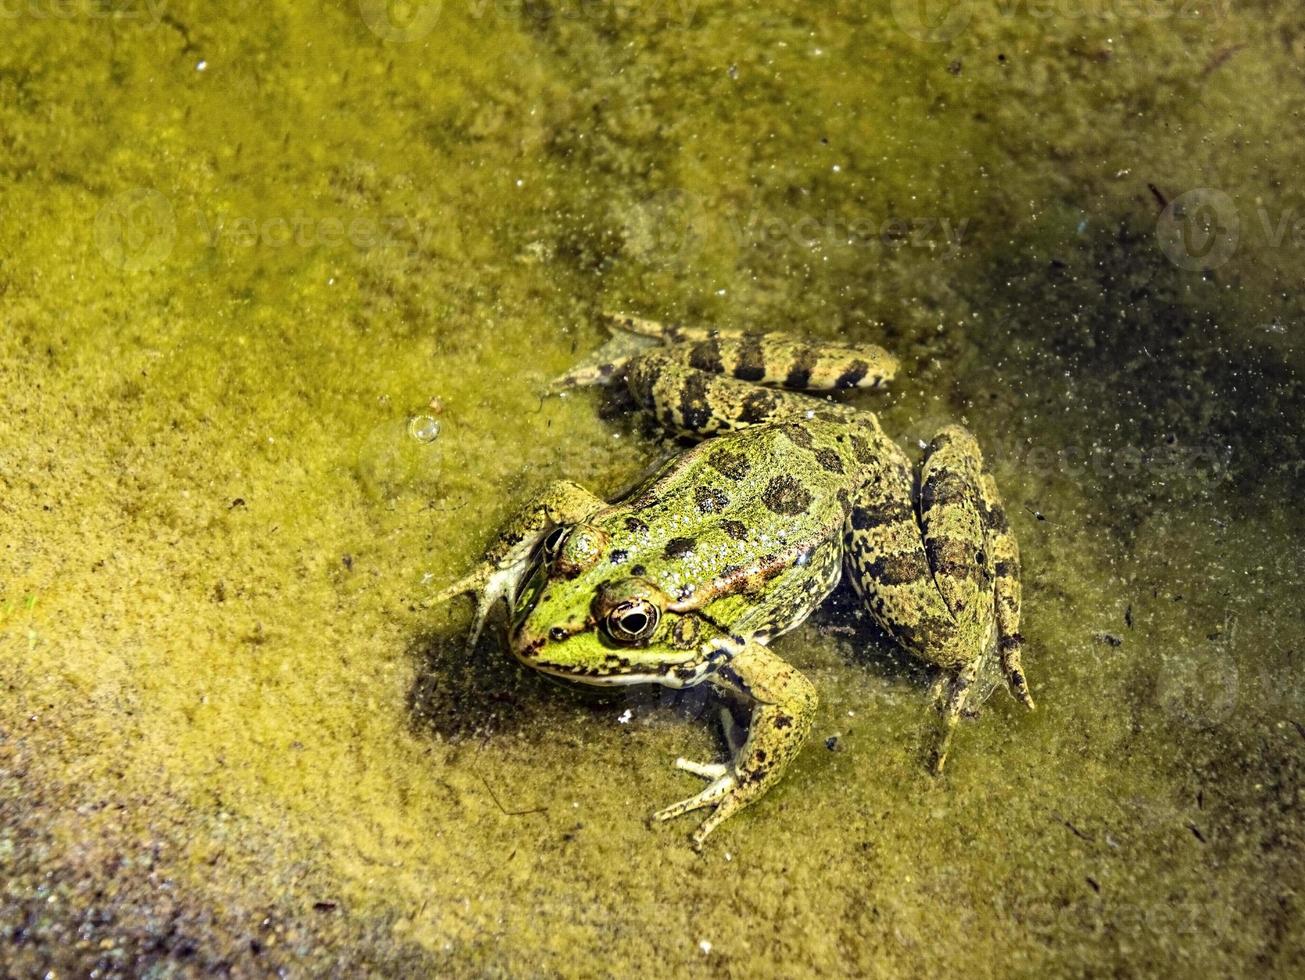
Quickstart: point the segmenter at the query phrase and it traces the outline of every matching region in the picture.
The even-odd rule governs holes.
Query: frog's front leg
[[[467,643],[468,652],[474,647],[495,604],[504,599],[510,606],[515,600],[518,586],[534,551],[556,529],[580,522],[608,505],[603,500],[577,484],[567,481],[554,481],[509,520],[487,551],[484,559],[469,574],[426,601],[427,608],[441,604],[458,595],[472,593],[477,595],[477,605]]]
[[[662,822],[708,805],[716,808],[692,835],[695,846],[700,847],[716,826],[763,795],[773,785],[800,750],[812,727],[819,699],[813,686],[800,672],[756,642],[749,641],[710,677],[711,684],[726,693],[754,703],[746,738],[729,764],[701,764],[678,759],[676,766],[710,780],[709,785],[698,794],[657,812],[653,817]]]

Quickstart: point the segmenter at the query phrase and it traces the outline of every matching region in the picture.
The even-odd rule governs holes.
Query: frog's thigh
[[[899,363],[885,348],[873,344],[847,345],[798,339],[781,333],[719,330],[665,323],[610,312],[607,316],[612,328],[660,340],[666,347],[666,353],[684,366],[757,384],[777,386],[793,390],[816,391],[879,387],[894,377]]]
[[[662,821],[713,803],[717,807],[692,836],[699,846],[719,824],[760,797],[773,785],[800,750],[810,731],[818,703],[817,691],[801,673],[761,645],[750,642],[711,677],[713,685],[754,703],[747,735],[729,767],[697,766],[680,761],[680,767],[714,780],[703,792],[655,814]]]
[[[888,454],[880,471],[854,494],[850,514],[844,530],[844,554],[850,580],[876,622],[908,651],[940,667],[957,668],[964,658],[957,644],[956,624],[934,580],[912,500],[913,478],[909,464],[895,447],[885,447]]]
[[[927,448],[921,465],[918,508],[924,549],[934,582],[959,628],[969,634],[972,656],[977,658],[988,644],[993,622],[992,558],[987,549],[987,538],[980,507],[982,458],[975,438],[961,426],[947,426],[936,435]]]
[[[1020,657],[1020,574],[1018,546],[1010,529],[994,480],[986,470],[976,439],[960,425],[943,428],[931,443],[921,470],[920,509],[926,549],[937,582],[961,629],[971,633],[974,651],[985,653],[994,618],[1004,677],[1011,693],[1026,706],[1033,707]]]
[[[737,429],[800,413],[812,407],[810,400],[800,395],[770,389],[685,366],[667,351],[654,350],[637,356],[630,363],[627,374],[629,389],[639,407],[651,413],[663,427],[686,435],[700,437]]]

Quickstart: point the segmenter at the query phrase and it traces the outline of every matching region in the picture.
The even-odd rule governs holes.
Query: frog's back
[[[801,580],[808,595],[825,591],[837,578],[840,533],[849,511],[852,491],[863,479],[849,428],[845,420],[802,419],[761,425],[712,439],[675,458],[622,503],[597,517],[620,545],[612,554],[612,564],[625,564],[631,573],[653,580],[670,595],[689,605],[707,604],[729,595],[746,595],[755,606],[760,593],[775,600],[786,596],[785,577]]]

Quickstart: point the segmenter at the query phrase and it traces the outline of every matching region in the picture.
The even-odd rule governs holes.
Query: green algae
[[[956,35],[930,44],[898,3],[870,12],[785,5],[443,4],[431,20],[390,20],[364,5],[130,7],[23,8],[0,60],[0,515],[6,562],[0,585],[4,961],[14,969],[421,969],[467,974],[770,973],[1278,973],[1300,970],[1302,926],[1300,514],[1289,505],[1300,468],[1299,248],[1271,232],[1294,213],[1296,78],[1305,20],[1272,7],[970,5]],[[1028,663],[1040,710],[1027,716],[999,696],[960,735],[944,780],[923,773],[928,678],[860,625],[846,596],[777,646],[818,685],[824,702],[811,746],[767,800],[723,828],[702,857],[645,814],[691,789],[670,760],[720,752],[710,702],[649,692],[595,699],[521,672],[487,642],[463,655],[465,613],[424,610],[421,598],[460,572],[528,484],[561,475],[613,493],[667,448],[585,396],[540,400],[540,386],[604,340],[594,313],[610,308],[880,341],[903,357],[902,381],[877,401],[888,429],[911,441],[962,418],[989,448],[1025,551]],[[1201,186],[1227,192],[1241,217],[1239,249],[1219,268],[1185,270],[1165,257],[1154,229],[1162,203]],[[442,431],[433,443],[410,439],[407,420],[436,411]]]

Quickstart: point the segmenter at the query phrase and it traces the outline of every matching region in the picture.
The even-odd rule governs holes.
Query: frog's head
[[[678,687],[701,676],[704,654],[709,652],[707,624],[694,612],[675,609],[673,599],[652,582],[611,564],[606,532],[589,524],[556,529],[544,539],[539,562],[521,590],[513,610],[510,643],[516,657],[544,672],[592,684],[613,685],[654,682]]]

